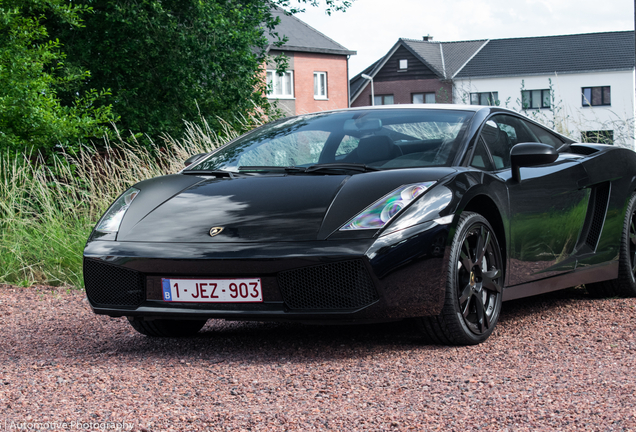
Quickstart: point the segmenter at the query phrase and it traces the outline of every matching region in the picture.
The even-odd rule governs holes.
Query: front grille
[[[362,261],[358,260],[350,260],[282,272],[278,274],[279,285],[285,304],[291,309],[309,310],[342,309],[357,309],[368,305],[378,300],[378,296],[371,279]]]
[[[136,271],[95,260],[84,259],[84,280],[87,296],[91,303],[97,306],[115,306],[129,308],[135,308],[139,306],[143,300],[144,294],[144,275]]]

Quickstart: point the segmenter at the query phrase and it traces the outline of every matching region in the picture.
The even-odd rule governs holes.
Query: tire
[[[598,298],[607,297],[636,297],[636,193],[633,193],[629,200],[624,220],[623,231],[621,236],[621,240],[619,258],[619,274],[617,279],[590,284],[586,284],[586,288],[591,295]]]
[[[206,324],[207,320],[167,320],[159,319],[146,321],[142,319],[137,319],[133,317],[127,317],[130,324],[134,329],[145,336],[154,337],[183,337],[192,336],[198,333],[201,328]]]
[[[452,242],[446,282],[445,301],[442,311],[438,316],[418,318],[417,322],[420,330],[431,342],[448,345],[474,345],[485,341],[492,333],[500,315],[502,299],[502,289],[504,274],[500,248],[494,230],[486,219],[477,213],[465,212],[460,217]]]

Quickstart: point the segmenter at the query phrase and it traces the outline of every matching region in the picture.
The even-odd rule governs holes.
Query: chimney
[[[431,36],[430,34],[426,36],[423,36],[423,41],[431,41],[433,40],[433,36]]]

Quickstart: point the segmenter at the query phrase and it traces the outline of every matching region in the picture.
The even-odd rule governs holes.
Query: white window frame
[[[328,79],[327,72],[319,71],[315,71],[313,75],[314,75],[314,100],[328,100]],[[319,84],[321,77],[324,77],[324,94],[321,94]]]
[[[278,75],[275,70],[266,70],[266,76],[268,88],[268,97],[278,99],[294,99],[294,80],[293,71],[287,71],[282,74],[282,76]],[[274,77],[281,79],[274,81]],[[285,85],[288,83],[290,84],[289,86]],[[285,90],[289,89],[289,91]]]
[[[408,68],[408,59],[399,59],[398,66],[399,66],[399,70],[407,70]]]

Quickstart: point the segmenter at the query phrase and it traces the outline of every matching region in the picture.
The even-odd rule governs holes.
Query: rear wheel
[[[617,279],[586,285],[588,292],[595,297],[611,297],[615,296],[626,297],[636,297],[636,193],[632,194],[628,203],[621,240],[619,259],[619,274]]]
[[[159,319],[146,321],[142,319],[137,319],[133,317],[127,317],[130,324],[135,330],[144,335],[152,337],[181,337],[192,336],[199,332],[207,322],[207,320],[165,320]]]
[[[502,298],[503,270],[500,248],[494,231],[486,219],[477,213],[467,212],[461,215],[453,239],[447,273],[445,303],[440,315],[433,317],[423,317],[418,320],[420,329],[434,343],[461,345],[477,344],[486,340],[493,331],[500,314]]]

